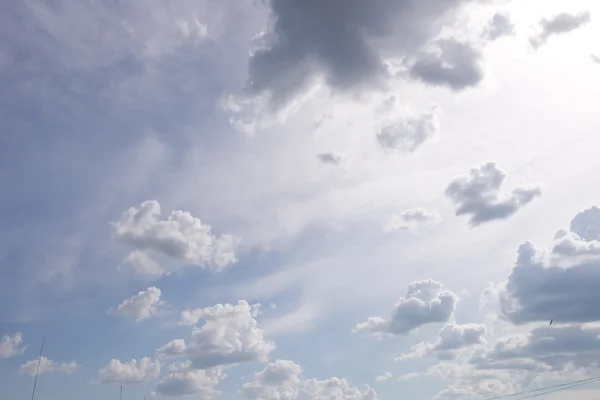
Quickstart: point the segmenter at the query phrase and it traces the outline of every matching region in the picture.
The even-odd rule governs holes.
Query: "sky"
[[[598,184],[600,133],[596,100],[600,95],[600,3],[593,0],[371,0],[110,1],[25,0],[0,4],[0,392],[0,399],[30,396],[38,367],[36,397],[51,400],[118,398],[121,385],[124,399],[309,400],[490,399],[600,376],[600,188]],[[599,398],[600,384],[589,383],[539,397],[556,400]]]

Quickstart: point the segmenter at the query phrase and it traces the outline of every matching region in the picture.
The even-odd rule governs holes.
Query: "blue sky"
[[[49,400],[116,397],[122,384],[126,398],[382,400],[397,398],[399,392],[411,399],[485,399],[599,375],[600,314],[596,308],[600,278],[600,223],[597,149],[600,143],[596,101],[600,93],[598,4],[591,0],[528,2],[523,0],[325,1],[107,1],[27,0],[0,5],[0,201],[0,398],[30,396],[42,338],[47,339],[36,394]],[[597,398],[599,392],[592,386],[547,395],[548,399]]]

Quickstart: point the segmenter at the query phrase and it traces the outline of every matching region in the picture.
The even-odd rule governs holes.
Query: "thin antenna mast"
[[[34,400],[35,393],[37,382],[38,377],[41,363],[45,341],[45,337],[44,336],[42,343],[39,358],[36,373],[34,381],[33,389],[32,394],[32,400]]]

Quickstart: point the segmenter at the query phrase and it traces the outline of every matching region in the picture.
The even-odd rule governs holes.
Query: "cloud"
[[[160,300],[161,294],[161,290],[155,287],[149,287],[146,291],[141,291],[137,294],[123,301],[116,309],[115,313],[124,316],[135,318],[136,321],[141,321],[149,318],[156,314],[159,306],[163,304]]]
[[[537,321],[547,322],[554,318],[555,323],[578,323],[600,321],[600,310],[595,306],[600,300],[600,295],[597,289],[600,284],[600,208],[592,207],[578,214],[571,221],[569,232],[559,231],[549,249],[545,251],[537,248],[530,241],[519,245],[517,260],[500,294],[503,316],[513,323],[520,324]]]
[[[169,274],[169,272],[165,272],[158,262],[152,258],[149,254],[143,251],[134,251],[128,254],[125,261],[132,267],[134,271],[137,275],[153,277],[158,278],[165,274]]]
[[[506,176],[504,172],[498,168],[494,162],[488,162],[476,168],[472,168],[468,175],[458,177],[447,186],[445,193],[457,206],[455,216],[470,215],[469,225],[476,226],[494,220],[506,219],[541,195],[540,186],[514,188],[509,194],[502,193],[501,189]]]
[[[22,334],[18,332],[14,334],[5,334],[0,341],[0,359],[4,359],[13,357],[23,355],[28,346],[23,344],[23,339]]]
[[[81,367],[74,361],[66,363],[58,363],[43,356],[42,355],[41,360],[31,360],[21,366],[18,373],[24,374],[28,374],[35,377],[38,366],[39,361],[39,374],[54,372],[58,372],[66,374],[71,374]]]
[[[164,377],[159,381],[154,393],[169,397],[178,397],[196,394],[200,394],[207,398],[211,398],[215,391],[215,387],[226,377],[222,369],[214,368],[216,369],[198,370],[191,370],[175,372]]]
[[[361,0],[333,1],[325,2],[314,0],[295,2],[280,0],[270,0],[269,4],[271,12],[271,26],[262,37],[263,45],[250,57],[248,91],[252,94],[268,93],[273,104],[285,103],[318,79],[324,79],[329,86],[337,90],[347,90],[382,85],[390,75],[385,66],[387,59],[399,59],[416,54],[428,43],[436,38],[443,29],[452,26],[455,13],[469,1],[457,0],[433,0],[426,2],[406,0],[377,0],[366,3]],[[453,59],[461,59],[460,54]]]
[[[200,327],[194,327],[190,339],[187,343],[184,339],[175,339],[157,350],[159,357],[167,359],[172,358],[185,358],[191,360],[191,368],[198,369],[205,369],[220,366],[229,366],[242,363],[256,361],[264,362],[275,347],[273,343],[265,339],[263,330],[257,327],[257,322],[254,317],[255,309],[245,301],[239,301],[237,305],[225,304],[220,304],[202,309],[185,311],[182,315],[183,321],[194,322],[205,321]]]
[[[544,45],[551,36],[568,33],[582,27],[591,21],[591,13],[588,11],[584,11],[576,14],[572,14],[564,12],[557,15],[549,19],[544,18],[540,21],[539,32],[536,36],[530,38],[530,43],[536,48]]]
[[[593,62],[598,63],[600,64],[600,56],[593,54],[591,54],[590,57]]]
[[[476,345],[481,344],[485,342],[486,329],[485,325],[472,323],[470,324],[464,324],[448,323],[442,327],[438,333],[438,339],[436,343],[419,343],[411,348],[412,352],[398,357],[396,361],[401,361],[416,358],[421,358],[424,356],[434,356],[441,360],[453,360],[457,358],[457,351]]]
[[[443,290],[440,282],[429,279],[423,281],[411,283],[405,296],[399,299],[389,317],[369,317],[367,321],[356,325],[354,332],[378,335],[384,334],[403,335],[423,325],[434,323],[442,323],[448,321],[453,314],[457,297],[452,291]]]
[[[547,326],[534,328],[527,335],[515,335],[503,338],[494,344],[493,348],[485,352],[476,353],[470,361],[476,368],[486,370],[504,370],[515,371],[520,370],[533,373],[541,373],[551,371],[578,370],[597,369],[600,365],[598,360],[600,355],[600,328],[596,326],[587,326],[578,324],[565,326]]]
[[[543,381],[556,380],[566,375],[584,378],[595,375],[599,368],[600,313],[595,306],[598,302],[597,288],[600,282],[600,207],[591,207],[579,213],[572,219],[568,230],[558,230],[550,247],[540,250],[528,241],[519,246],[517,260],[506,282],[487,285],[482,295],[484,312],[498,314],[486,331],[486,342],[476,329],[472,331],[471,340],[462,341],[456,333],[447,336],[453,340],[437,340],[442,361],[418,376],[434,376],[452,382],[451,386],[439,394],[437,398],[449,398],[478,395],[487,397],[518,392],[538,385]],[[415,358],[433,353],[433,345],[421,343],[413,347],[413,351],[400,359]],[[456,345],[472,343],[472,351],[454,352],[454,358],[444,358],[445,347],[444,342]]]
[[[317,154],[317,159],[321,162],[325,164],[331,164],[336,165],[340,164],[343,160],[343,156],[336,152],[330,151],[332,152],[324,152]]]
[[[124,213],[119,221],[113,224],[117,239],[135,248],[133,255],[130,254],[129,259],[133,259],[136,271],[149,275],[158,275],[156,263],[148,263],[148,257],[152,254],[159,254],[173,259],[187,262],[199,267],[217,271],[236,262],[235,250],[236,240],[230,235],[217,236],[211,232],[211,226],[204,223],[199,219],[184,211],[173,211],[166,221],[157,219],[161,212],[160,205],[156,200],[151,200],[142,203],[139,208],[132,207]],[[163,268],[163,273],[167,273],[169,269]]]
[[[389,232],[412,229],[421,225],[427,224],[437,220],[438,216],[422,208],[416,208],[412,209],[408,209],[400,214],[394,214],[384,226],[383,228],[385,232]]]
[[[285,360],[277,360],[267,365],[262,371],[254,373],[254,381],[243,385],[241,392],[246,398],[253,400],[261,400],[284,399],[288,400],[305,399],[333,399],[356,400],[377,400],[377,394],[373,389],[367,386],[364,391],[352,386],[347,380],[333,377],[325,380],[309,379],[303,379],[301,366],[291,361]]]
[[[160,373],[161,369],[160,362],[145,357],[138,361],[134,359],[124,363],[116,359],[112,359],[104,368],[100,369],[99,374],[100,381],[105,384],[133,385],[138,384],[156,379]]]
[[[392,373],[388,372],[385,372],[385,373],[381,375],[376,377],[375,380],[378,382],[384,382],[389,380],[393,377]]]
[[[483,78],[483,71],[481,65],[481,54],[479,50],[469,43],[459,41],[455,39],[440,39],[434,43],[433,48],[420,54],[410,68],[409,75],[413,78],[434,86],[444,86],[456,91],[460,91],[477,85]]]
[[[484,29],[482,36],[488,40],[493,41],[505,36],[510,36],[515,34],[515,29],[514,25],[507,14],[500,13],[496,13],[488,23]]]
[[[382,148],[406,153],[413,152],[421,146],[427,141],[439,135],[438,108],[435,104],[428,110],[414,117],[402,118],[392,121],[387,121],[378,133],[376,137],[378,142]]]

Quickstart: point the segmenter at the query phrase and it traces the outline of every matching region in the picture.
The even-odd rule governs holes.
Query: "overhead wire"
[[[541,396],[548,394],[557,392],[570,389],[581,386],[593,383],[600,381],[600,377],[597,377],[584,382],[576,383],[571,384],[573,385],[558,388],[541,393],[534,394],[529,396],[523,397],[518,400],[521,400],[528,399]]]
[[[536,397],[551,393],[569,389],[580,386],[593,383],[600,381],[600,376],[589,378],[550,386],[549,386],[516,393],[489,398],[484,400],[495,400],[506,399],[518,396],[529,395],[529,396],[519,398],[519,400],[527,399]]]

